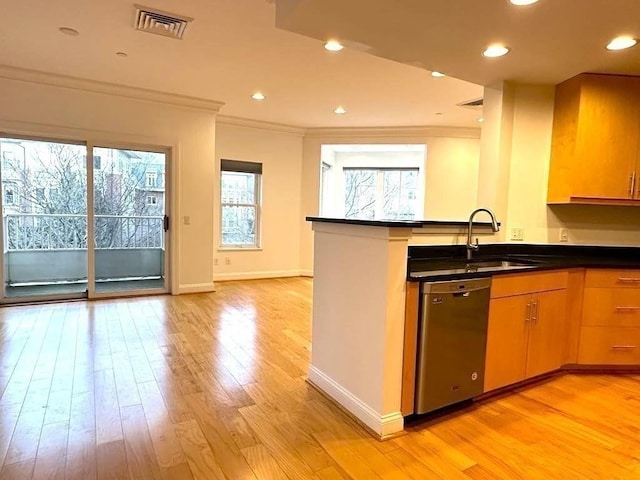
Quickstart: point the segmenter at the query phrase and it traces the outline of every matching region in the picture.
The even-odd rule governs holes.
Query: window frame
[[[219,186],[220,189],[219,198],[220,207],[219,212],[219,234],[218,250],[230,251],[235,250],[262,250],[262,243],[261,224],[262,216],[262,163],[245,161],[221,159],[220,169]],[[242,207],[254,209],[254,242],[242,244],[241,243],[227,244],[223,244],[224,213],[224,207]],[[224,202],[222,197],[223,189],[222,190],[223,177],[225,173],[239,173],[252,174],[254,178],[254,203]]]

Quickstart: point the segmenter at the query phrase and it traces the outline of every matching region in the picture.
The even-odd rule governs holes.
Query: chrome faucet
[[[466,245],[467,251],[467,260],[472,260],[472,251],[476,251],[480,248],[477,237],[474,244],[472,240],[473,220],[476,214],[483,211],[488,213],[491,219],[491,227],[493,232],[498,232],[499,228],[494,213],[490,210],[486,208],[478,208],[472,212],[469,218],[468,231],[467,241]]]

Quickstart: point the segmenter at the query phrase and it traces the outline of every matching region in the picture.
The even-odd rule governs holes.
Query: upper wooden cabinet
[[[640,205],[640,77],[590,74],[582,74],[558,85],[556,90],[548,196],[548,203],[620,204],[625,205]]]

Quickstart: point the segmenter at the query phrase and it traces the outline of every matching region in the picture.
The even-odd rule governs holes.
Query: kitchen
[[[484,89],[483,139],[476,128],[417,127],[305,129],[244,121],[215,114],[220,105],[198,104],[199,108],[181,109],[95,91],[95,86],[54,86],[43,75],[2,69],[3,129],[66,137],[88,131],[141,143],[158,142],[175,147],[178,172],[174,217],[189,213],[192,225],[179,225],[174,259],[178,258],[173,293],[206,292],[214,289],[213,280],[251,278],[251,274],[312,275],[312,228],[302,217],[317,214],[319,173],[318,156],[320,143],[362,142],[428,143],[431,163],[446,173],[427,179],[427,188],[432,194],[429,213],[447,221],[446,209],[452,202],[450,188],[465,172],[475,179],[469,195],[474,202],[457,205],[459,225],[442,227],[435,225],[394,235],[392,241],[377,234],[372,254],[385,261],[376,272],[386,272],[387,265],[405,265],[410,238],[412,245],[466,243],[466,218],[476,205],[492,207],[502,228],[496,236],[486,228],[477,230],[482,254],[483,245],[508,240],[513,229],[520,229],[524,243],[559,243],[565,228],[570,244],[638,245],[640,217],[636,209],[593,205],[547,206],[547,184],[554,104],[554,86],[509,82]],[[528,392],[527,402],[517,395],[505,406],[488,407],[478,412],[502,425],[508,437],[491,445],[511,468],[490,462],[473,466],[469,458],[448,450],[440,438],[447,438],[451,445],[466,440],[463,449],[468,456],[482,448],[476,437],[479,432],[495,440],[495,432],[472,419],[464,418],[453,428],[442,422],[432,428],[440,437],[434,438],[426,427],[395,442],[372,443],[361,437],[360,430],[347,422],[327,422],[332,430],[315,435],[338,457],[342,438],[359,438],[343,451],[354,451],[352,465],[360,458],[360,472],[367,472],[368,459],[378,472],[385,472],[385,459],[394,458],[394,464],[407,465],[407,451],[417,458],[442,451],[454,468],[441,466],[435,453],[429,459],[442,478],[456,478],[455,470],[480,475],[491,466],[494,472],[519,472],[512,449],[518,450],[523,458],[547,455],[540,470],[552,479],[565,460],[557,455],[557,438],[544,439],[545,429],[533,426],[530,431],[521,432],[513,411],[543,423],[547,408],[529,399],[549,397],[554,405],[562,404],[553,385]],[[266,242],[263,252],[228,252],[231,263],[214,269],[216,216],[215,195],[211,185],[217,185],[216,161],[217,156],[251,158],[259,158],[276,173],[265,180],[265,218],[279,218],[265,226]],[[379,305],[390,280],[396,292],[406,287],[406,269],[397,269],[392,279],[368,289],[361,271],[353,270],[353,283],[362,284],[361,297],[376,300],[371,304],[386,312],[386,305]],[[615,397],[569,376],[561,383],[568,392],[584,393],[588,405],[603,408]],[[574,427],[581,439],[590,435],[611,451],[620,444],[609,429],[598,437],[593,430],[563,423],[561,414],[553,419],[568,430]],[[402,341],[402,333],[395,325],[386,332],[364,326],[361,332],[373,341],[389,341],[395,349]],[[380,373],[382,383],[399,371],[403,355],[392,355],[389,361],[377,359],[368,367]],[[398,388],[384,390],[377,413],[398,412],[393,406],[402,396]],[[449,159],[474,149],[466,144],[476,144],[481,158],[459,169]],[[288,410],[307,393],[316,409],[321,402],[296,383],[297,395],[286,404]],[[321,408],[308,414],[319,424],[336,414]],[[394,296],[391,310],[404,313],[405,295]],[[631,388],[632,380],[619,377],[617,391]],[[288,426],[288,413],[274,410],[279,421]],[[306,432],[297,447],[308,454]],[[263,426],[266,415],[254,415],[255,424]],[[296,459],[297,451],[293,454],[281,453],[286,462]],[[415,471],[424,473],[423,478],[429,478],[417,465],[408,463]],[[619,408],[632,419],[631,407]],[[438,143],[453,149],[438,152]],[[215,135],[216,155],[212,153],[212,139]],[[365,375],[360,380],[374,386]],[[579,444],[588,452],[589,442]],[[599,415],[613,422],[616,417]],[[389,423],[400,420],[392,415]]]

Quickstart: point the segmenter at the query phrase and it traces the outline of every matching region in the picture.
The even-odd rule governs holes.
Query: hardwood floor
[[[34,478],[69,479],[325,479],[633,479],[640,478],[640,376],[567,375],[443,418],[410,427],[406,436],[379,443],[305,382],[311,345],[310,330],[311,279],[219,283],[217,293],[172,297],[168,296],[2,308],[0,314],[0,478],[13,480]]]

